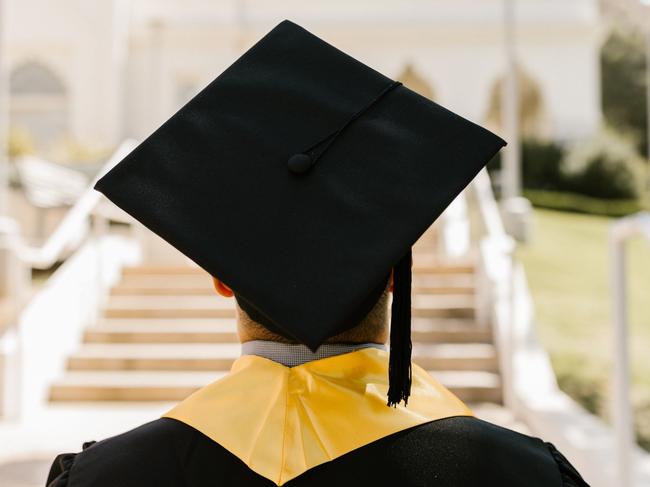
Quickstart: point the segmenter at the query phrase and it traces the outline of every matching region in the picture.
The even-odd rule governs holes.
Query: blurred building
[[[141,139],[149,134],[279,21],[288,17],[370,65],[469,118],[499,130],[500,91],[505,65],[502,29],[502,0],[309,0],[236,0],[6,0],[11,101],[10,127],[29,133],[42,151],[64,137],[110,147],[129,135]],[[600,30],[597,0],[518,0],[517,5],[523,132],[561,139],[577,138],[591,132],[600,121],[599,66]]]
[[[210,279],[186,257],[92,190],[91,176],[114,165],[282,19],[290,19],[390,77],[466,117],[501,133],[501,93],[507,66],[503,19],[506,0],[3,0],[6,43],[1,48],[9,70],[11,148],[33,146],[39,155],[10,158],[17,171],[9,191],[9,218],[0,219],[0,438],[0,485],[10,487],[42,485],[54,452],[77,451],[82,442],[107,437],[159,416],[173,404],[229,368],[238,353],[234,305],[215,298]],[[413,313],[425,322],[415,343],[422,364],[464,401],[478,405],[478,417],[542,437],[558,446],[594,487],[624,486],[624,476],[634,477],[635,486],[650,486],[650,456],[633,445],[630,421],[621,421],[624,440],[617,456],[615,431],[579,406],[559,389],[548,355],[536,337],[533,299],[511,237],[507,235],[488,172],[483,170],[418,242],[414,270],[419,283]],[[608,26],[601,20],[600,3],[607,15],[636,0],[512,0],[516,6],[520,124],[522,135],[570,141],[595,133],[601,122],[600,47]],[[53,149],[64,140],[106,149],[104,157],[85,158]],[[617,397],[624,411],[625,388],[619,388]],[[96,162],[70,168],[75,161]]]

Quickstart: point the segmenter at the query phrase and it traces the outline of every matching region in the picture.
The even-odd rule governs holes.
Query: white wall
[[[10,66],[31,58],[41,59],[61,76],[70,91],[70,124],[75,136],[112,144],[124,136],[145,137],[178,109],[185,99],[203,87],[279,21],[289,18],[387,75],[395,78],[410,61],[418,72],[433,84],[438,102],[480,123],[484,121],[491,87],[503,71],[501,20],[502,0],[274,0],[54,0],[8,0]],[[598,49],[602,36],[596,0],[518,0],[519,48],[522,63],[542,89],[550,135],[568,140],[590,133],[600,121]]]
[[[122,140],[122,111],[125,105],[122,99],[121,65],[126,53],[127,32],[121,19],[129,19],[122,13],[127,2],[120,0],[8,0],[6,10],[8,71],[27,61],[36,61],[51,69],[62,81],[68,93],[68,112],[70,119],[67,125],[75,138],[92,143],[109,146]]]

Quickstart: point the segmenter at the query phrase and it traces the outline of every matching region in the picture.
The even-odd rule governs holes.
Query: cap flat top
[[[284,333],[314,348],[327,338],[355,325],[369,310],[367,298],[387,276],[391,268],[505,142],[497,135],[421,96],[345,54],[294,23],[284,20],[164,123],[96,183],[95,188],[216,277],[220,278]],[[311,152],[317,156],[310,162],[294,155]]]

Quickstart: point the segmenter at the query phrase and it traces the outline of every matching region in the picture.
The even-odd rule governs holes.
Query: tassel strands
[[[410,248],[393,269],[393,296],[391,312],[390,343],[388,405],[395,407],[403,400],[406,407],[410,393],[412,375],[411,360],[412,347],[411,336],[411,282],[412,252]]]

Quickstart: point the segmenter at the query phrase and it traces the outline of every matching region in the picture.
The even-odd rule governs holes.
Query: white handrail
[[[488,236],[510,238],[505,231],[498,205],[494,197],[492,189],[489,175],[485,167],[477,175],[471,183],[471,187],[474,191],[478,204],[478,209],[485,227],[485,231]]]
[[[138,145],[134,139],[127,139],[121,143],[96,176],[82,195],[67,213],[54,231],[42,246],[34,247],[22,242],[18,250],[18,256],[24,262],[34,268],[43,269],[51,267],[61,256],[66,247],[79,233],[87,222],[88,217],[94,212],[101,200],[101,194],[93,188],[96,180],[118,163]]]
[[[498,204],[494,196],[489,175],[485,167],[477,175],[470,186],[473,191],[483,230],[478,242],[478,255],[476,283],[477,287],[476,300],[477,323],[481,326],[492,325],[495,342],[498,352],[504,404],[509,407],[513,406],[514,397],[513,336],[514,299],[513,282],[515,240],[505,232]]]
[[[612,347],[614,365],[612,374],[613,396],[613,419],[616,437],[616,450],[618,478],[620,487],[629,487],[631,483],[631,473],[633,469],[633,459],[631,455],[635,444],[633,422],[633,414],[629,394],[629,370],[628,327],[626,297],[625,244],[628,239],[639,235],[644,236],[650,243],[650,213],[643,212],[622,218],[613,223],[610,229],[609,239],[611,272],[610,283],[613,300],[612,319],[613,334]]]
[[[477,212],[481,227],[473,242],[478,242],[477,283],[477,322],[491,322],[497,347],[503,387],[504,403],[520,421],[526,424],[532,433],[554,443],[572,462],[590,484],[597,487],[650,485],[650,456],[632,443],[631,412],[628,401],[626,338],[624,327],[619,327],[615,341],[616,373],[618,383],[615,387],[618,404],[613,411],[617,422],[623,425],[617,441],[615,431],[598,418],[586,412],[559,389],[548,355],[535,336],[534,319],[534,306],[522,265],[514,260],[515,241],[504,230],[498,205],[491,190],[489,176],[482,170],[468,188],[468,194],[476,198],[473,208]],[[616,235],[623,240],[642,232],[650,240],[650,217],[648,213],[626,218],[617,223]],[[612,292],[621,292],[622,287],[616,283]],[[625,446],[616,451],[617,443]],[[615,463],[623,456],[623,462]],[[617,283],[624,282],[619,276]],[[620,304],[625,300],[618,297]],[[626,476],[630,483],[626,485]]]

